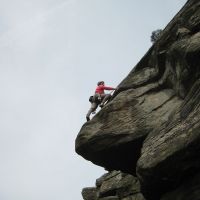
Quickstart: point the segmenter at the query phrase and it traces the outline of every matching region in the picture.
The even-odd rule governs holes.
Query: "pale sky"
[[[151,46],[150,38],[151,32],[157,29],[163,29],[184,4],[187,0],[154,0],[150,1],[144,0],[17,0],[0,0],[0,134],[0,200],[82,200],[81,192],[82,188],[95,185],[95,180],[105,173],[104,169],[95,165],[79,156],[75,152],[75,139],[82,125],[85,121],[85,116],[90,106],[88,98],[94,91],[96,84],[99,80],[104,80],[108,86],[116,87],[139,61]]]

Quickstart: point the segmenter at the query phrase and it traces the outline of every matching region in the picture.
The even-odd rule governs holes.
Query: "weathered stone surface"
[[[96,186],[99,187],[104,183],[102,182],[106,182],[104,181],[109,180],[113,178],[114,177],[118,176],[121,172],[119,171],[114,171],[116,170],[112,171],[108,173],[106,173],[100,177],[101,178],[96,179]]]
[[[200,128],[200,106],[200,79],[194,85],[184,102],[176,111],[170,121],[166,123],[161,126],[159,131],[152,132],[147,138],[144,143],[142,150],[141,156],[138,162],[138,174],[140,178],[142,186],[144,187],[147,193],[156,193],[158,196],[157,187],[159,184],[161,193],[174,187],[181,183],[181,182],[187,174],[196,173],[200,168],[200,161],[199,157],[200,151],[200,136],[199,132]]]
[[[94,187],[87,187],[89,188],[84,188],[82,191],[82,195],[84,200],[97,200],[98,194],[98,192],[96,188]]]
[[[119,90],[115,92],[111,101],[90,121],[83,125],[76,139],[76,152],[85,158],[96,164],[104,167],[109,170],[119,170],[133,175],[136,174],[140,181],[142,191],[147,200],[153,200],[184,199],[183,194],[198,199],[198,188],[190,187],[186,184],[189,180],[192,185],[194,181],[188,179],[200,173],[200,90],[200,0],[189,0],[186,4],[176,16],[172,20],[162,32],[162,34],[137,65],[119,85]],[[134,188],[136,184],[127,185],[126,180],[130,177],[115,174],[112,178],[97,180],[97,186],[102,197],[107,195],[116,196],[121,200],[137,199],[135,194],[141,195]],[[127,186],[124,189],[120,182]]]
[[[82,129],[77,139],[76,151],[86,158],[99,165],[103,166],[108,169],[119,169],[128,172],[134,173],[137,159],[139,155],[143,140],[147,135],[155,127],[167,120],[171,113],[181,102],[174,94],[173,90],[169,89],[162,90],[162,91],[146,93],[149,89],[152,89],[152,84],[138,89],[131,89],[121,92],[106,106],[89,122],[83,125]],[[129,152],[133,152],[132,157],[126,156]]]
[[[129,174],[123,173],[119,171],[113,171],[103,175],[103,176],[96,180],[96,183],[97,187],[95,188],[86,188],[84,189],[85,193],[84,200],[94,200],[92,199],[99,200],[115,200],[128,199],[132,199],[145,200],[143,196],[140,191],[140,184],[137,178]],[[94,195],[89,196],[90,191]]]
[[[122,173],[123,178],[121,180],[119,183],[119,189],[117,191],[117,195],[121,198],[127,197],[132,195],[135,196],[139,196],[137,195],[141,193],[141,192],[139,180],[135,177],[131,175]]]
[[[115,196],[117,193],[118,188],[119,190],[119,182],[120,182],[122,178],[122,175],[119,171],[117,175],[116,173],[116,175],[109,178],[104,179],[104,180],[101,185],[99,191],[99,197],[111,196]]]

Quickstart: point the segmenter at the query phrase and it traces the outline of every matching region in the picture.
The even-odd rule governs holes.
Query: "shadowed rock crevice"
[[[81,152],[85,151],[85,159],[91,160],[93,163],[102,166],[107,170],[110,171],[115,169],[116,170],[121,170],[127,173],[134,174],[135,174],[136,166],[136,162],[139,158],[140,152],[137,151],[141,149],[143,142],[144,138],[140,138],[137,140],[132,141],[134,142],[124,142],[126,143],[119,146],[119,145],[114,146],[113,144],[111,149],[109,146],[106,150],[104,149],[100,151],[98,148],[98,150],[90,149],[86,146],[85,145],[85,150],[81,150]],[[92,151],[97,153],[90,155],[92,156],[86,157],[90,154],[89,151]],[[92,142],[87,145],[90,146],[96,146],[91,144]],[[104,141],[99,138],[100,142],[104,143]],[[112,144],[116,142],[111,139]],[[125,155],[130,155],[128,156],[123,156]],[[124,137],[124,135],[121,136]]]
[[[188,177],[187,181],[183,181],[181,186],[180,186],[168,193],[162,196],[161,200],[181,200],[198,200],[200,196],[200,174],[199,176],[198,172],[196,176],[192,176],[192,175]]]

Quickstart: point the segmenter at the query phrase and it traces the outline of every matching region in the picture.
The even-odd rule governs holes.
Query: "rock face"
[[[84,188],[82,191],[82,195],[84,199],[85,200],[136,200],[145,200],[143,196],[140,191],[140,184],[137,178],[129,174],[126,174],[119,171],[113,171],[108,173],[103,175],[103,176],[96,180],[96,187]]]
[[[115,92],[113,99],[90,121],[83,125],[76,139],[76,152],[88,160],[107,169],[109,171],[116,170],[120,170],[124,173],[137,176],[141,185],[141,191],[147,200],[196,200],[200,199],[200,134],[200,0],[189,0],[186,4],[172,20],[162,32],[160,37],[141,60],[128,75],[119,85],[119,90]],[[105,197],[108,199],[124,199],[121,197]]]

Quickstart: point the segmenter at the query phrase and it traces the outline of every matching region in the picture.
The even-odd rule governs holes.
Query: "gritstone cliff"
[[[142,59],[119,85],[119,91],[115,93],[113,99],[90,121],[83,125],[76,139],[76,152],[86,159],[108,170],[109,172],[97,180],[96,187],[83,189],[82,193],[85,200],[172,200],[200,200],[200,0],[189,0],[162,32],[161,36],[153,45]]]

